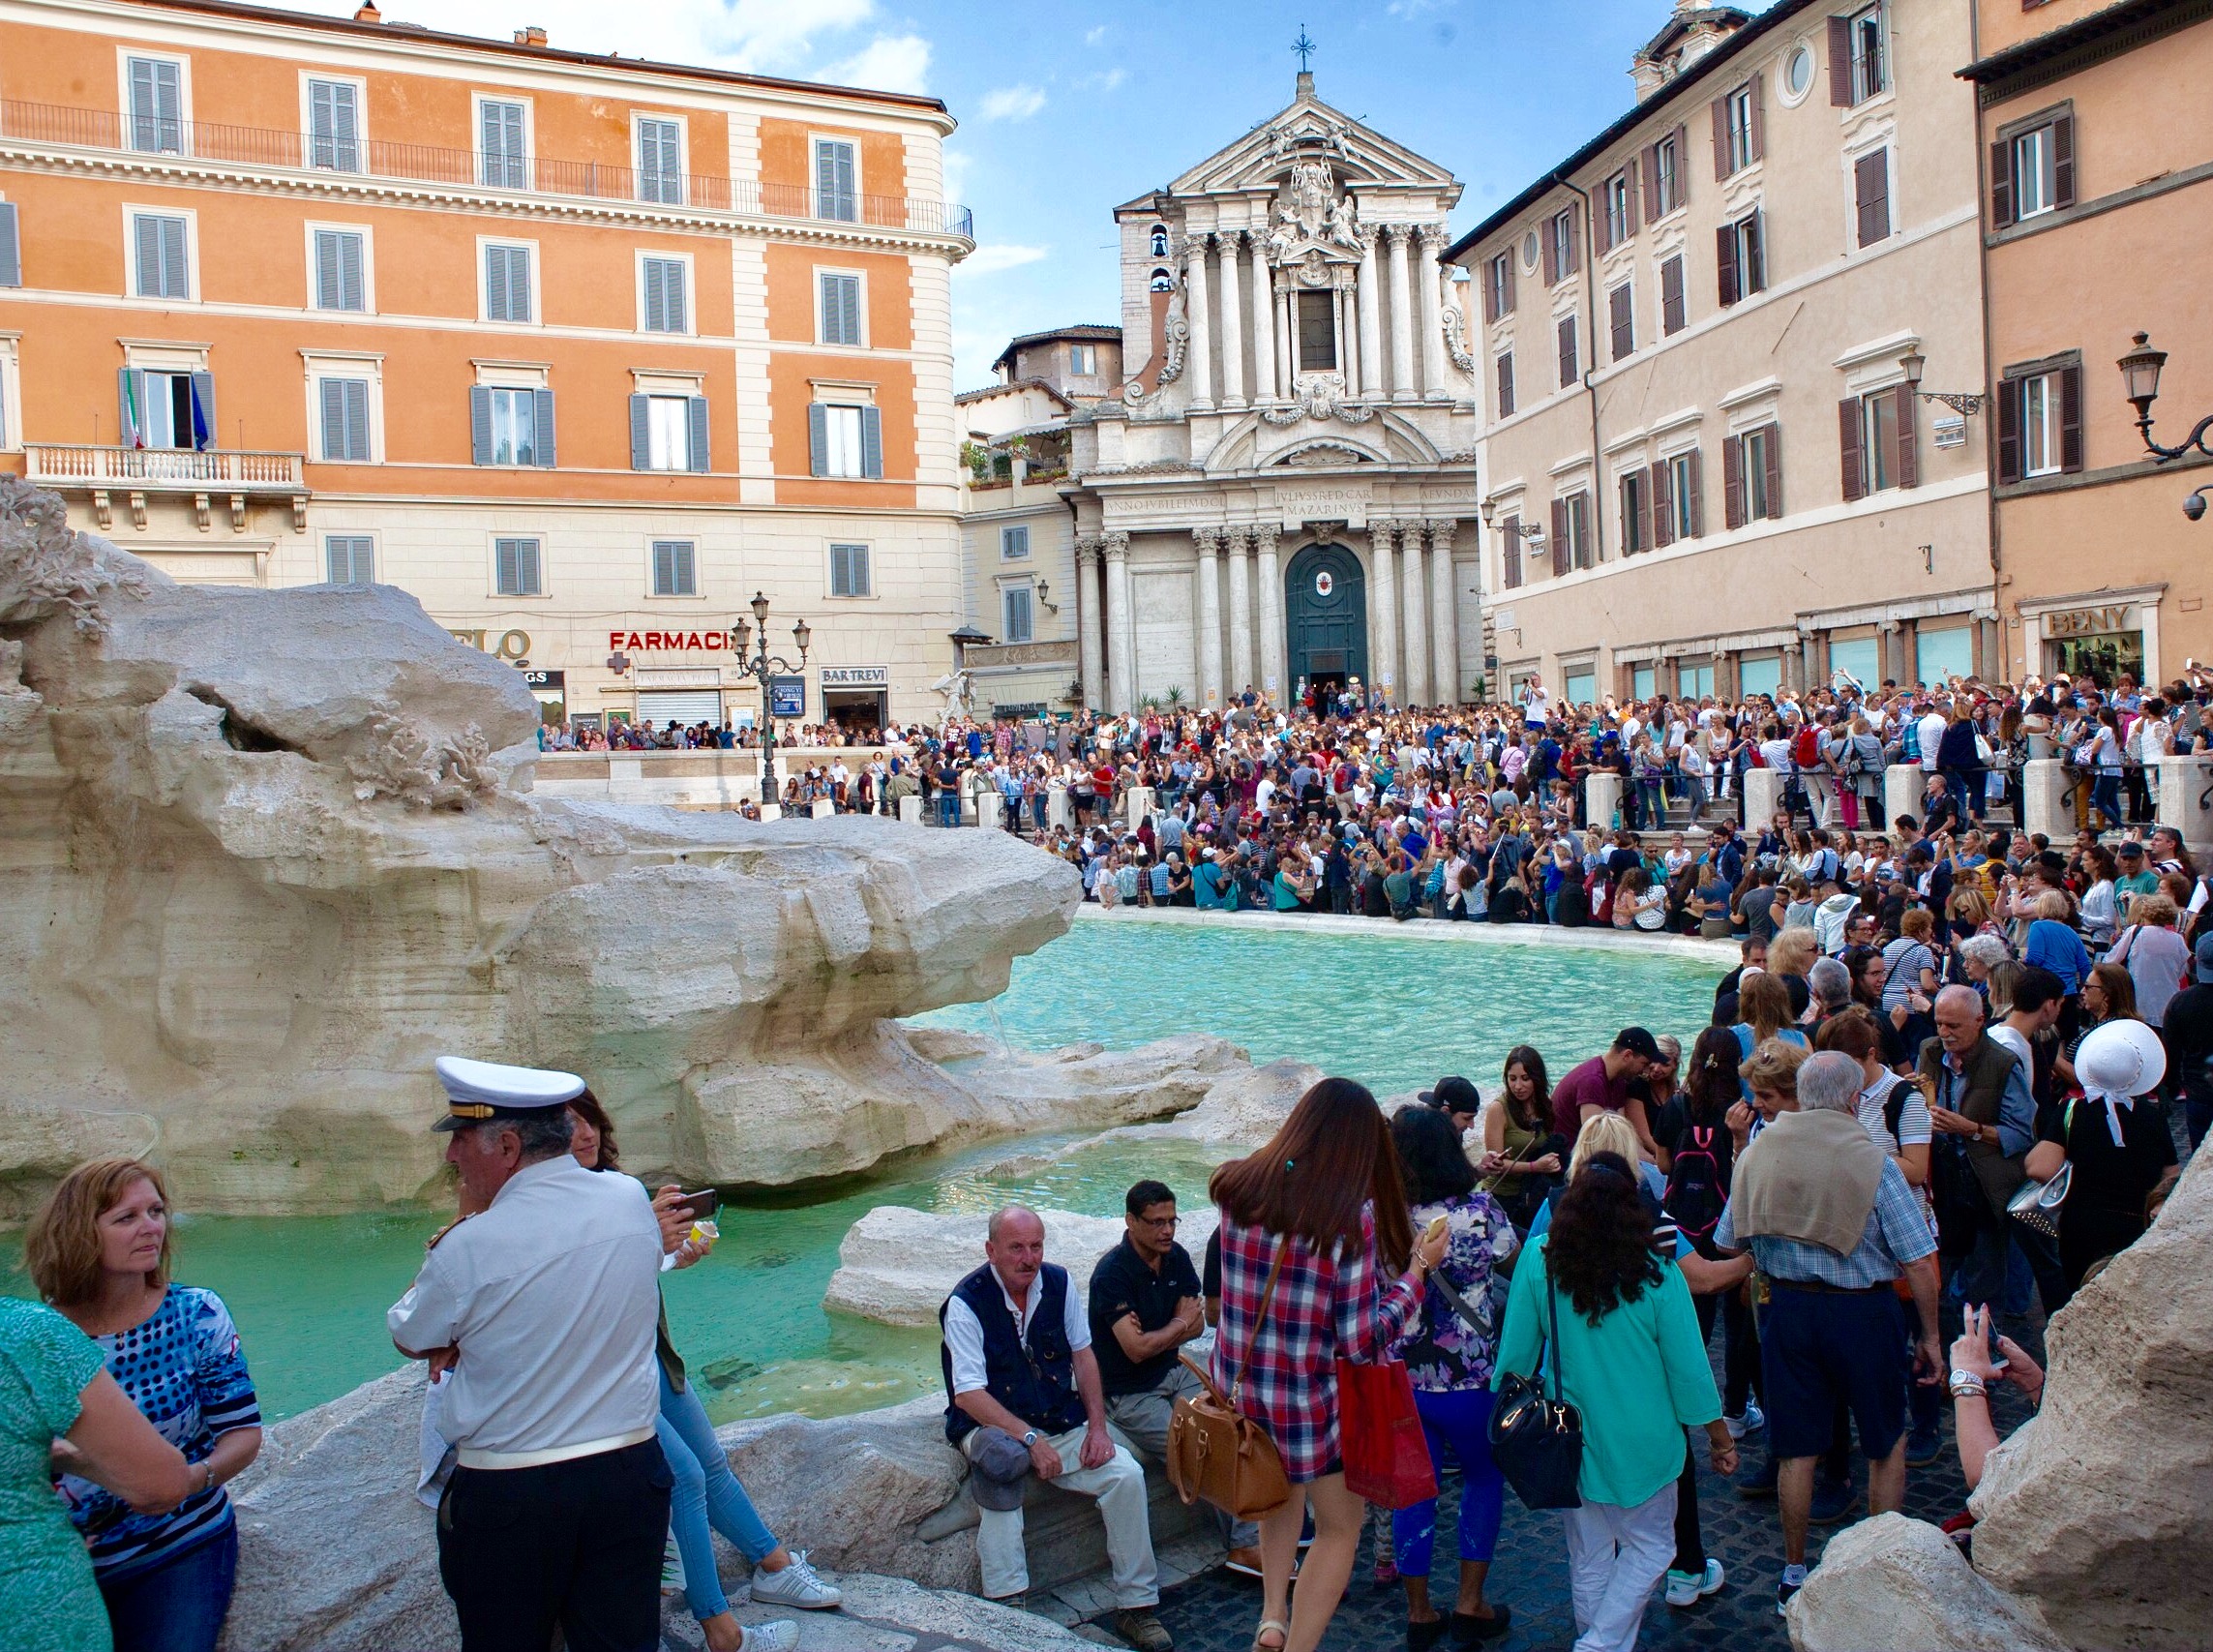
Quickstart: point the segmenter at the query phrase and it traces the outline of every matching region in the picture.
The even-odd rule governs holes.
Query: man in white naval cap
[[[648,1652],[659,1644],[659,1579],[673,1478],[655,1435],[659,1399],[655,1340],[663,1231],[638,1181],[584,1170],[571,1154],[568,1102],[585,1088],[577,1075],[442,1057],[434,1064],[450,1108],[434,1128],[453,1132],[446,1154],[478,1214],[451,1228],[429,1253],[413,1285],[387,1314],[393,1341],[410,1359],[458,1352],[442,1399],[441,1426],[459,1458],[436,1514],[441,1577],[457,1610],[464,1652],[546,1652],[557,1622],[572,1652]]]

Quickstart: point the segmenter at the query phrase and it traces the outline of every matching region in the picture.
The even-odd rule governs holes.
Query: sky
[[[1290,103],[1301,29],[1312,40],[1317,91],[1322,100],[1453,172],[1465,191],[1450,224],[1457,235],[1630,105],[1630,56],[1666,22],[1672,0],[1425,0],[1273,4],[1251,0],[1068,0],[1031,9],[947,0],[383,0],[386,17],[505,39],[525,22],[547,27],[552,45],[935,95],[960,123],[945,148],[949,197],[974,209],[978,248],[953,274],[956,388],[989,383],[991,362],[1010,337],[1069,323],[1120,321],[1113,207],[1166,183]],[[305,10],[349,15],[357,0],[291,0]],[[1755,13],[1771,0],[1738,0]]]

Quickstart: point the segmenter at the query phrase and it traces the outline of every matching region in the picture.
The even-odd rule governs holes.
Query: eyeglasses
[[[1141,1225],[1158,1229],[1173,1230],[1180,1224],[1180,1217],[1174,1215],[1164,1217],[1149,1217],[1141,1216],[1133,1218]]]

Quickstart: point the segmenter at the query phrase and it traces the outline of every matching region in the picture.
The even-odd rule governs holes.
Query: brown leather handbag
[[[1237,1520],[1257,1520],[1286,1504],[1292,1492],[1278,1450],[1263,1425],[1238,1411],[1237,1395],[1277,1285],[1289,1242],[1287,1236],[1278,1246],[1244,1356],[1233,1375],[1229,1394],[1224,1396],[1205,1367],[1185,1354],[1179,1358],[1198,1378],[1205,1392],[1198,1397],[1181,1396],[1174,1402],[1167,1448],[1167,1468],[1171,1483],[1186,1504],[1202,1498]]]

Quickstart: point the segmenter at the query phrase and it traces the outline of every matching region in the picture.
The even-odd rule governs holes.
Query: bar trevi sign
[[[888,665],[830,666],[820,667],[820,683],[824,690],[866,689],[880,689],[888,687]]]
[[[2044,638],[2051,640],[2141,630],[2141,617],[2135,603],[2113,603],[2105,605],[2047,611],[2041,616]]]

